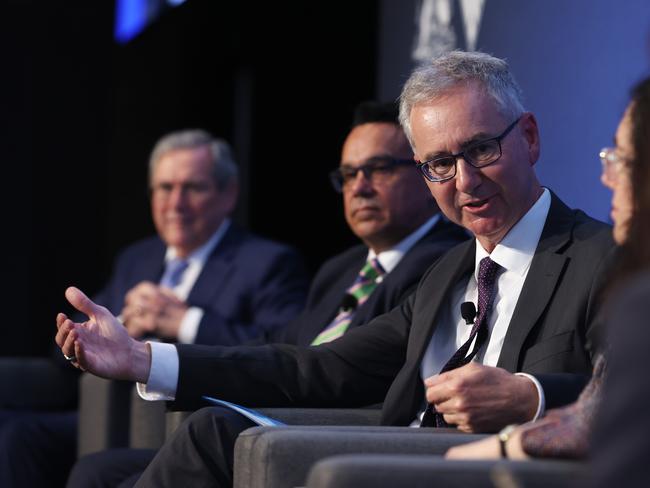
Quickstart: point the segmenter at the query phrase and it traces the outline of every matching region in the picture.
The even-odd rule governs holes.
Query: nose
[[[601,173],[600,180],[603,185],[608,188],[613,190],[616,182],[614,180],[609,174],[608,176],[608,172],[604,167]]]
[[[370,176],[366,174],[363,170],[358,170],[354,178],[349,182],[350,190],[356,195],[363,195],[372,194],[374,190]]]
[[[459,192],[467,193],[471,193],[481,184],[482,178],[480,169],[476,168],[468,163],[462,158],[458,157],[456,165],[457,165],[456,181],[456,187]]]
[[[174,208],[178,208],[184,206],[186,199],[186,193],[182,186],[174,186],[170,193],[168,202],[170,206]]]

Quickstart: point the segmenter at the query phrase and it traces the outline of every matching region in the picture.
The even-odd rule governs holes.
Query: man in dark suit
[[[362,242],[325,262],[318,271],[310,287],[306,305],[302,312],[284,328],[265,335],[259,342],[279,342],[308,346],[335,320],[348,296],[348,290],[369,258],[377,258],[385,272],[366,300],[355,308],[346,330],[351,330],[394,308],[414,289],[426,268],[445,251],[469,237],[462,229],[443,218],[414,165],[410,146],[398,121],[398,106],[394,103],[363,102],[356,107],[352,127],[343,145],[340,167],[330,174],[334,189],[343,195],[345,218],[351,230]],[[115,450],[88,456],[77,463],[69,481],[69,486],[90,486],[93,479],[105,484],[116,483],[131,471],[142,470],[154,453]]]
[[[78,289],[67,290],[68,300],[100,326],[93,332],[59,314],[57,341],[66,355],[75,354],[79,365],[99,375],[137,379],[146,390],[165,391],[178,408],[196,407],[204,394],[251,405],[356,406],[384,400],[382,423],[386,425],[455,425],[459,430],[475,432],[495,431],[509,423],[520,423],[542,415],[545,408],[574,400],[590,375],[594,322],[599,303],[597,296],[613,244],[609,227],[565,206],[556,196],[539,184],[533,168],[539,156],[539,135],[534,115],[523,110],[520,90],[504,61],[481,53],[451,52],[414,71],[402,92],[400,118],[424,177],[441,210],[452,221],[471,231],[477,239],[458,245],[428,270],[413,293],[401,306],[330,343],[309,349],[275,345],[258,348],[227,348],[178,345],[171,355],[178,360],[178,372],[164,383],[154,371],[167,351],[152,343],[149,347],[128,340],[108,313],[88,300]],[[237,432],[252,424],[223,409],[205,409],[194,414],[164,446],[139,480],[143,486],[170,486],[179,481],[231,483],[232,446]],[[96,360],[106,353],[102,342],[108,339],[116,346],[111,350],[132,351],[115,366]]]
[[[239,228],[228,219],[236,204],[238,192],[237,167],[228,144],[201,130],[188,130],[170,134],[160,139],[154,148],[149,163],[152,216],[158,235],[131,245],[117,258],[109,283],[94,299],[120,317],[133,338],[153,337],[166,341],[189,343],[235,345],[271,332],[290,321],[302,309],[308,280],[298,253],[286,246],[256,236]],[[76,432],[76,411],[30,411],[27,404],[21,411],[10,410],[0,411],[0,468],[0,486],[42,486],[62,484],[73,461]],[[63,376],[56,390],[76,390],[77,377]],[[20,396],[20,391],[5,392],[12,397]],[[63,359],[58,350],[55,359]]]

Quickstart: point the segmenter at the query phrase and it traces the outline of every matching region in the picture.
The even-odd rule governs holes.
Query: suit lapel
[[[165,266],[165,260],[166,246],[161,240],[156,239],[151,247],[150,251],[143,255],[134,262],[137,272],[133,272],[132,276],[137,276],[137,281],[134,285],[142,281],[150,281],[154,283],[158,283],[162,276]]]
[[[447,303],[449,295],[461,278],[469,273],[474,269],[475,255],[475,238],[457,247],[444,256],[437,266],[435,274],[431,274],[418,290],[413,317],[412,332],[409,338],[409,345],[407,353],[408,358],[413,358],[419,365],[437,324],[437,318],[443,305]]]
[[[517,370],[519,356],[525,340],[552,298],[562,272],[566,265],[567,257],[561,254],[562,250],[570,240],[574,221],[573,213],[551,192],[552,201],[547,219],[537,248],[508,328],[497,366],[512,371]]]
[[[232,265],[239,243],[243,237],[243,233],[232,224],[225,234],[212,251],[203,268],[188,297],[188,303],[193,304],[207,304],[214,301],[214,296],[219,293],[225,288]]]

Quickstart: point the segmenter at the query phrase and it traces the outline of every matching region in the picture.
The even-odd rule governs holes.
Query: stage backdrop
[[[643,76],[650,74],[650,2],[643,0],[616,2],[609,0],[465,0],[405,0],[398,2],[382,0],[378,73],[378,94],[385,99],[395,98],[412,68],[436,52],[457,48],[480,50],[507,59],[524,92],[526,107],[537,115],[542,139],[542,153],[536,169],[542,183],[550,187],[572,206],[581,208],[599,219],[609,220],[609,192],[599,182],[600,172],[599,151],[603,146],[612,145],[613,136],[633,84]]]

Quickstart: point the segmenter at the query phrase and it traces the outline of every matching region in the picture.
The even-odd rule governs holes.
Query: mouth
[[[356,208],[352,212],[352,216],[355,220],[360,221],[366,221],[377,220],[380,210],[378,207],[370,206],[364,206]]]
[[[479,213],[487,209],[492,197],[490,197],[483,199],[479,200],[475,200],[462,204],[462,209],[467,211],[471,213]]]

